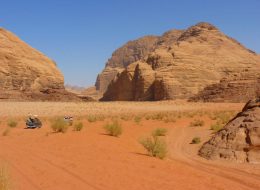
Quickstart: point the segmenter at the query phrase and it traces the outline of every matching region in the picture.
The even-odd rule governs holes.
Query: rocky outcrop
[[[157,38],[147,55],[140,60],[133,62],[124,70],[122,66],[119,71],[115,72],[117,75],[110,84],[103,96],[102,100],[155,100],[178,99],[187,99],[193,101],[216,101],[221,102],[226,101],[239,102],[243,102],[258,96],[258,81],[260,77],[260,60],[258,55],[245,47],[235,40],[225,35],[214,26],[208,23],[200,23],[185,30],[172,30]],[[144,68],[152,68],[140,78],[132,76],[139,66],[141,61]],[[149,89],[143,97],[136,96],[136,92],[141,91],[145,91]],[[140,90],[140,86],[132,84],[142,83],[142,81],[147,81],[143,87],[144,89]],[[131,88],[125,88],[131,84]],[[122,92],[126,90],[131,92]]]
[[[107,98],[103,100],[111,101],[116,100],[122,101],[129,100],[152,100],[154,99],[153,94],[153,89],[152,84],[154,80],[155,74],[151,67],[151,66],[146,63],[139,61],[129,65],[125,70],[117,75],[114,79],[109,86],[107,91],[105,92],[104,97],[108,97]]]
[[[38,51],[34,49],[21,40],[16,36],[10,32],[0,27],[0,95],[0,99],[29,100],[71,100],[79,100],[75,95],[64,90],[64,81],[62,73],[58,69],[54,61],[51,60],[47,57]]]
[[[112,55],[112,56],[108,61],[104,70],[98,75],[95,86],[97,90],[103,93],[107,90],[107,88],[110,83],[118,73],[122,72],[128,65],[136,61],[144,59],[147,55],[149,53],[154,49],[156,44],[158,40],[158,37],[154,36],[146,36],[133,41],[130,41],[120,48],[115,51]]]
[[[248,102],[240,113],[226,125],[223,129],[218,132],[207,142],[203,145],[199,151],[199,155],[207,159],[222,159],[235,161],[240,162],[260,163],[260,98],[257,98]]]

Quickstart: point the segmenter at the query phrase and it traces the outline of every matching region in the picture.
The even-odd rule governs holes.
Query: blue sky
[[[260,0],[1,0],[0,26],[10,30],[32,46],[56,61],[58,65],[65,77],[65,82],[73,85],[88,86],[94,84],[97,74],[103,69],[106,62],[114,50],[122,45],[126,42],[148,34],[160,35],[166,31],[174,28],[179,29],[183,29],[202,21],[210,22],[219,28],[228,35],[236,39],[249,48],[260,54]]]

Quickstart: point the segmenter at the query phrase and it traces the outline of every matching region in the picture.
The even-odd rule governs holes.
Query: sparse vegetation
[[[200,137],[194,137],[191,142],[193,144],[199,144],[201,141]]]
[[[210,129],[214,131],[214,132],[218,132],[219,131],[234,117],[235,113],[231,111],[227,112],[218,112],[214,113],[214,115],[210,117],[215,120],[216,120],[216,122],[210,126]]]
[[[159,137],[161,136],[165,136],[167,132],[167,130],[163,128],[158,128],[152,132],[151,136],[140,140],[139,142],[147,151],[150,156],[155,157],[162,159],[166,157],[167,153],[167,146],[164,140]]]
[[[124,114],[120,115],[120,119],[126,121],[132,120],[133,116],[132,114],[128,113],[129,114]]]
[[[18,125],[18,122],[17,121],[12,119],[13,120],[9,120],[7,124],[8,124],[9,127],[14,128]]]
[[[61,132],[62,133],[66,133],[67,131],[69,126],[67,122],[65,122],[63,118],[60,118],[56,119],[52,122],[51,127],[53,131],[57,133]]]
[[[109,135],[117,137],[121,135],[122,133],[122,129],[121,124],[117,121],[119,120],[115,120],[111,123],[109,123],[104,126],[104,128]]]
[[[135,115],[134,120],[136,124],[140,124],[140,123],[142,119],[142,117],[140,116],[136,116]]]
[[[91,122],[96,122],[97,120],[97,118],[95,116],[91,115],[90,114],[87,118],[88,122],[93,123]]]
[[[87,118],[88,122],[92,123],[93,122],[100,121],[104,121],[105,117],[106,116],[100,115],[88,115]]]
[[[152,136],[165,136],[167,132],[167,129],[163,128],[159,128],[155,129],[152,133]]]
[[[199,119],[196,119],[190,123],[190,127],[200,127],[204,126],[205,122],[204,121]]]
[[[74,129],[74,131],[81,131],[82,130],[84,126],[82,122],[79,122],[73,125],[75,126],[73,127]]]
[[[165,141],[164,141],[157,136],[152,135],[151,137],[148,137],[139,141],[141,145],[145,148],[150,156],[156,157],[162,159],[166,157],[167,151],[167,147]]]
[[[225,126],[221,124],[217,122],[217,123],[211,125],[210,128],[212,130],[215,132],[217,132],[223,128]]]
[[[10,132],[10,129],[5,129],[2,134],[2,136],[8,136]]]
[[[0,169],[0,190],[9,190],[11,189],[10,185],[11,187],[10,182],[10,178],[7,170],[6,167],[1,166]]]

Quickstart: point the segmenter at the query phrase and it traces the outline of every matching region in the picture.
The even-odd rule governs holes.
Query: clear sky
[[[88,86],[94,84],[97,74],[103,69],[106,62],[114,50],[122,45],[126,42],[148,34],[160,35],[166,31],[172,29],[183,29],[202,21],[210,22],[219,28],[228,35],[236,39],[247,47],[260,54],[260,0],[1,0],[0,26],[10,30],[32,46],[56,61],[58,65],[65,77],[65,82],[73,85]]]

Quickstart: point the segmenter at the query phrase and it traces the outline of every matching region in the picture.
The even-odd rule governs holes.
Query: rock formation
[[[136,61],[141,60],[150,52],[153,50],[158,40],[158,37],[154,36],[146,36],[137,40],[131,41],[115,51],[112,55],[112,56],[108,61],[104,70],[98,75],[95,86],[96,86],[96,89],[102,93],[106,91],[109,84],[117,74],[124,70],[128,65]]]
[[[233,119],[221,130],[214,135],[209,141],[205,143],[199,151],[199,155],[205,158],[210,159],[220,159],[231,160],[241,162],[260,163],[260,98],[258,98],[248,102],[240,113]]]
[[[222,33],[214,26],[208,23],[199,23],[185,30],[172,30],[164,34],[160,37],[148,36],[128,43],[124,46],[116,51],[108,62],[105,69],[98,77],[96,85],[97,90],[104,92],[102,100],[106,101],[121,100],[155,100],[178,99],[187,99],[193,101],[211,101],[220,102],[224,101],[235,102],[243,102],[258,96],[258,81],[260,77],[260,60],[258,55],[252,51],[246,48],[238,42]]]
[[[62,73],[58,69],[55,63],[44,55],[38,51],[34,49],[21,40],[16,36],[10,32],[0,27],[0,95],[0,99],[28,100],[77,100],[78,98],[74,95],[65,91],[64,86],[64,82]]]

